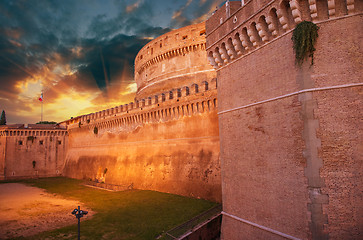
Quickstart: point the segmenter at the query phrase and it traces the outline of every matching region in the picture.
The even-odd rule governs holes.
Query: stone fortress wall
[[[0,129],[0,180],[9,179],[14,179],[34,177],[45,177],[58,176],[63,173],[64,163],[67,146],[67,132],[65,128],[63,129],[56,126],[32,124],[25,126],[22,124],[15,124],[17,125],[2,126]]]
[[[135,62],[135,79],[138,85],[135,101],[131,103],[104,110],[99,112],[77,117],[64,122],[68,129],[69,135],[69,142],[64,174],[70,177],[103,181],[107,183],[128,186],[132,184],[134,188],[155,190],[217,201],[221,200],[218,121],[217,116],[217,85],[213,68],[208,65],[205,50],[201,51],[205,46],[205,37],[202,33],[206,29],[202,23],[173,31],[153,40],[140,51]],[[166,64],[165,71],[161,70],[165,67],[161,64]],[[158,71],[164,72],[161,77]],[[146,78],[146,72],[150,78]],[[149,50],[150,56],[146,55]]]
[[[223,212],[222,239],[241,239],[359,239],[363,231],[362,218],[363,207],[362,200],[363,172],[362,157],[362,68],[362,20],[363,2],[356,0],[290,0],[249,0],[242,7],[240,2],[230,2],[217,11],[206,23],[207,44],[206,48],[209,60],[217,71],[219,104],[218,109],[220,137]],[[311,67],[309,58],[301,67],[296,66],[291,38],[293,28],[303,20],[312,21],[319,26],[314,63]]]

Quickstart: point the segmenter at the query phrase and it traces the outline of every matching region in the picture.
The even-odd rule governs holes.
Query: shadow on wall
[[[142,154],[142,150],[132,149],[128,151],[123,151],[119,153],[122,156],[81,156],[77,159],[68,159],[64,172],[66,176],[95,182],[125,186],[132,184],[137,189],[154,190],[198,198],[220,201],[221,197],[219,156],[213,154],[212,150],[182,151],[166,151],[154,153],[151,150],[149,155]],[[133,153],[140,151],[139,155],[132,155]],[[163,146],[164,150],[169,146]]]

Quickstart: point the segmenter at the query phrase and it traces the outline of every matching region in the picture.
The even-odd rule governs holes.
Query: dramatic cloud
[[[41,104],[37,99],[43,90],[44,98],[44,120],[55,121],[61,121],[81,114],[85,114],[133,101],[136,85],[133,79],[134,65],[134,59],[139,50],[150,40],[176,28],[203,21],[210,12],[223,1],[219,0],[172,0],[168,1],[158,0],[136,0],[132,1],[114,0],[105,1],[95,0],[28,0],[8,1],[0,1],[0,110],[6,110],[8,123],[23,122],[33,123],[40,120],[40,110]]]
[[[132,12],[139,7],[141,0],[138,1],[133,4],[127,6],[126,8],[126,12],[128,13]]]
[[[226,1],[222,0],[217,0],[213,1],[203,0],[198,1],[196,0],[188,0],[185,4],[175,11],[174,12],[172,17],[171,26],[174,28],[178,28],[192,24],[197,23],[199,23],[207,20],[207,19],[216,8],[220,5]]]

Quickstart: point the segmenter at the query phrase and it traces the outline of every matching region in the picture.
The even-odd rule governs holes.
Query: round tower
[[[137,84],[137,88],[136,99],[144,98],[155,94],[195,83],[199,84],[205,80],[209,80],[216,77],[216,72],[209,64],[207,60],[207,55],[205,49],[206,42],[205,33],[205,22],[188,26],[167,33],[153,40],[143,47],[137,55],[135,61],[135,80]]]

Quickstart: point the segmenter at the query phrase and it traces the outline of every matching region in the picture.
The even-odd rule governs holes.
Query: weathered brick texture
[[[268,1],[253,0],[246,3],[222,21],[218,22],[227,12],[224,6],[207,21],[207,52],[210,63],[217,69],[222,180],[223,211],[222,239],[280,239],[283,234],[302,239],[358,239],[362,233],[362,180],[362,77],[363,73],[362,48],[362,1]],[[314,65],[310,67],[310,58],[301,66],[296,66],[291,38],[294,27],[303,20],[313,21],[320,27],[314,58]],[[244,220],[251,221],[252,225],[246,224]]]

